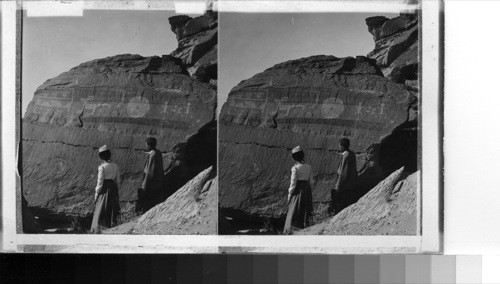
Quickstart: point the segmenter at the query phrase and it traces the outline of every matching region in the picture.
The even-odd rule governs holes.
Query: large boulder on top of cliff
[[[178,40],[181,40],[185,38],[204,31],[217,27],[218,21],[217,13],[211,10],[207,10],[204,15],[193,18],[185,15],[178,15],[171,17],[168,19],[171,26],[171,30],[175,33]]]
[[[374,59],[363,57],[338,58],[333,56],[313,56],[279,64],[242,82],[231,90],[220,114],[219,145],[219,181],[221,185],[219,191],[219,205],[224,212],[236,212],[252,215],[282,217],[286,210],[286,198],[293,161],[289,151],[299,144],[304,149],[307,163],[312,166],[317,183],[313,192],[314,202],[329,202],[331,190],[336,178],[336,171],[340,156],[336,151],[340,137],[348,137],[351,141],[351,148],[356,154],[361,187],[374,186],[383,175],[385,165],[380,162],[380,151],[394,130],[407,122],[408,109],[414,99],[414,94],[407,90],[405,86],[384,78]],[[389,150],[384,161],[390,164],[401,155],[408,155],[405,151],[395,154]]]
[[[365,20],[368,27],[369,32],[373,35],[373,39],[376,41],[393,35],[402,31],[407,30],[418,22],[417,16],[415,14],[407,13],[391,19],[381,16],[370,17]]]
[[[209,10],[204,15],[194,18],[183,16],[176,16],[169,18],[172,30],[176,34],[178,41],[178,48],[171,53],[172,56],[178,58],[182,61],[183,65],[187,67],[190,75],[203,82],[209,82],[217,80],[217,46],[218,24],[217,13]],[[216,81],[212,84],[216,86]]]
[[[179,40],[185,37],[184,34],[184,27],[186,23],[193,19],[192,17],[185,15],[178,15],[168,18],[170,26],[171,24],[171,29],[176,35],[177,40]]]
[[[192,66],[217,44],[217,29],[212,29],[197,34],[179,41],[179,47],[173,52],[170,54],[174,57],[181,59],[184,65],[188,66]]]
[[[134,234],[181,235],[188,234],[193,235],[216,234],[217,222],[217,184],[216,169],[210,167],[199,174],[163,202],[157,205],[132,222],[121,225],[103,232],[106,234]]]
[[[96,149],[105,144],[111,148],[112,160],[119,166],[123,183],[120,187],[120,200],[125,203],[137,200],[136,191],[141,185],[142,173],[146,156],[144,152],[146,137],[153,136],[158,139],[158,147],[164,154],[164,168],[173,168],[178,161],[171,154],[179,145],[188,143],[198,133],[214,120],[216,104],[216,91],[209,84],[200,82],[190,76],[180,60],[170,56],[156,57],[146,57],[126,54],[86,62],[46,82],[37,89],[23,119],[22,146],[23,167],[22,176],[22,191],[29,207],[43,208],[53,212],[70,215],[85,216],[91,213],[98,166],[100,162]]]
[[[419,176],[419,172],[407,173],[401,168],[382,181],[354,204],[348,207],[333,217],[321,223],[297,232],[298,235],[320,234],[327,235],[416,235],[418,231],[417,218],[417,195]]]
[[[415,90],[418,80],[419,46],[418,42],[419,32],[418,12],[412,13],[403,13],[398,17],[390,19],[381,16],[371,17],[366,19],[368,30],[373,36],[375,43],[375,49],[368,54],[368,57],[375,59],[382,70],[385,76],[399,83],[406,83]]]

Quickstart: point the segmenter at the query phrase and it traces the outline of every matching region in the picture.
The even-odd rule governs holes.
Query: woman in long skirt
[[[103,162],[98,168],[98,172],[97,185],[95,189],[95,206],[91,228],[91,233],[100,233],[101,228],[109,228],[116,225],[118,216],[120,213],[118,190],[118,185],[121,183],[119,170],[117,165],[111,162],[111,153],[107,146],[105,145],[99,149],[99,157]]]
[[[291,180],[288,192],[288,207],[283,234],[291,234],[293,228],[304,228],[309,226],[309,220],[313,212],[312,199],[312,186],[314,182],[312,170],[311,166],[305,163],[304,158],[304,154],[299,145],[292,150],[292,157],[296,162],[291,171]]]

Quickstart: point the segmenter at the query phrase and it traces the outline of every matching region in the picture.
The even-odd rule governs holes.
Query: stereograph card
[[[441,253],[441,233],[441,127],[442,77],[440,31],[440,1],[295,1],[15,1],[2,3],[2,251],[26,252],[183,253],[307,253],[347,254],[398,253]]]

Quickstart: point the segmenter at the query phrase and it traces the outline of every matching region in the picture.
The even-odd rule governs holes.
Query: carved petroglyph
[[[192,117],[194,109],[193,101],[186,101],[165,103],[162,110],[162,102],[157,102],[159,97],[163,97],[167,98],[172,96],[157,95],[159,91],[173,94],[182,94],[182,98],[191,93],[178,89],[161,87],[153,89],[147,89],[147,94],[143,92],[138,98],[129,96],[134,92],[134,88],[125,88],[99,89],[89,86],[78,86],[80,87],[64,90],[38,91],[34,99],[32,108],[34,113],[41,114],[46,113],[48,109],[53,109],[58,112],[72,112],[81,114],[83,111],[83,117],[96,116],[104,116],[142,118],[152,116],[159,115],[165,118],[171,114]],[[216,97],[215,92],[210,90],[198,96],[196,100],[213,101]],[[86,93],[92,93],[88,96],[81,96]],[[147,95],[152,92],[152,97]],[[175,108],[175,104],[181,105]],[[174,95],[173,97],[178,98],[178,96]]]
[[[342,114],[344,110],[344,106],[343,101],[337,98],[327,98],[323,103],[320,108],[321,108],[321,113],[323,117],[329,119],[333,119],[338,117]]]
[[[380,110],[379,115],[383,115],[384,113],[385,107],[386,107],[385,103],[382,102],[380,105]]]
[[[283,93],[283,96],[269,96],[269,94],[263,98],[265,94],[262,92],[252,92],[240,93],[236,96],[231,98],[228,103],[229,107],[227,111],[228,115],[235,115],[238,113],[238,109],[244,109],[263,114],[264,116],[264,122],[277,115],[279,118],[308,117],[319,116],[322,112],[325,117],[337,117],[342,111],[338,111],[338,106],[329,111],[328,108],[333,108],[327,99],[326,102],[327,104],[322,111],[322,105],[317,104],[320,99],[320,92],[316,90],[307,95],[310,97],[314,97],[314,101],[302,103],[297,103],[291,102],[291,98]],[[304,95],[300,93],[293,94],[293,101],[301,100]],[[331,114],[332,111],[340,112],[337,114]]]
[[[157,87],[159,88],[154,88],[154,90],[161,92],[167,92],[181,94],[185,94],[189,93],[185,91],[180,89],[176,89],[161,87]]]
[[[43,108],[35,104],[33,108],[33,113],[38,114],[42,114]]]
[[[162,107],[162,111],[161,112],[164,116],[168,114],[169,103],[167,100],[163,105]]]
[[[361,93],[374,95],[383,96],[384,94],[384,93],[373,90],[365,89],[351,88],[347,90],[354,93]]]
[[[363,105],[361,101],[356,107],[356,113],[355,113],[358,117],[359,120],[359,116],[363,114],[362,113]]]
[[[118,104],[103,102],[98,102],[93,95],[83,98],[78,102],[72,101],[64,104],[64,101],[52,99],[53,98],[40,97],[35,100],[35,112],[41,112],[45,108],[53,108],[70,110],[83,107],[82,111],[88,116],[108,116],[112,114],[117,114],[122,113],[121,110],[124,106],[125,94],[122,94],[121,100]],[[133,97],[127,105],[127,111],[129,116],[137,118],[142,117],[149,111],[150,107],[149,101],[145,98],[139,97]]]
[[[55,107],[59,108],[63,107],[63,105],[61,101],[57,100],[48,100],[40,98],[37,98],[36,103],[37,106],[42,107]]]
[[[301,104],[284,104],[282,99],[282,104],[279,104],[278,107],[278,115],[281,117],[289,117],[290,115],[290,113],[298,115],[299,113],[300,115],[300,111],[298,111],[299,107],[303,112],[306,108],[307,107]],[[293,112],[291,111],[294,110]]]
[[[178,105],[172,104],[167,101],[162,105],[160,113],[162,114],[164,118],[167,118],[169,115],[174,114],[178,116],[186,116],[191,117],[193,116],[192,112],[192,103],[188,101],[182,106],[183,105]]]
[[[358,118],[359,121],[361,115],[367,114],[368,115],[377,116],[384,115],[387,108],[385,103],[383,102],[380,103],[379,106],[363,106],[363,105],[362,101],[356,105],[355,110],[355,114]]]
[[[315,97],[315,103],[318,104],[320,99],[320,92],[316,90],[312,90],[310,94]]]
[[[139,118],[143,117],[148,113],[150,109],[150,105],[149,100],[144,97],[138,96],[131,98],[127,105],[127,112],[130,117],[135,118]]]
[[[94,114],[100,116],[109,116],[112,108],[112,105],[106,103],[102,103],[97,106],[94,111]],[[95,111],[96,110],[98,111]]]
[[[238,91],[233,94],[228,101],[225,117],[234,124],[242,124],[260,127],[276,127],[279,122],[282,128],[287,128],[291,125],[307,124],[316,125],[348,125],[352,128],[348,131],[336,134],[347,136],[358,136],[361,132],[378,126],[373,123],[390,114],[389,103],[382,98],[370,96],[358,98],[356,104],[348,104],[350,94],[344,95],[338,92],[328,93],[324,90],[312,89],[291,90],[283,89],[275,89],[264,92],[252,91]]]
[[[216,93],[211,91],[209,92],[203,92],[200,96],[201,99],[203,103],[209,103],[213,101],[216,97]]]
[[[237,108],[233,107],[230,106],[227,111],[228,114],[231,115],[236,115],[237,113]]]
[[[100,105],[96,102],[93,102],[95,98],[93,97],[95,96],[88,96],[90,97],[80,99],[82,100],[80,101],[83,102],[83,109],[84,113],[91,115],[95,115],[95,112],[96,108]],[[91,111],[91,112],[89,111],[90,109]]]
[[[124,105],[125,104],[125,100],[126,92],[122,92],[121,95],[121,99],[120,103],[116,106],[117,109],[121,109]]]

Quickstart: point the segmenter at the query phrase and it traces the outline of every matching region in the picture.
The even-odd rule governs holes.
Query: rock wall
[[[42,209],[52,213],[84,217],[89,215],[93,208],[93,189],[96,183],[97,167],[100,163],[97,153],[99,147],[106,144],[112,148],[112,158],[120,167],[123,184],[120,189],[120,201],[133,202],[137,199],[136,190],[140,187],[146,154],[144,153],[146,136],[155,136],[158,141],[158,147],[163,153],[166,181],[163,200],[205,168],[216,165],[217,123],[215,119],[217,97],[216,92],[216,81],[202,80],[196,76],[191,76],[189,70],[199,60],[187,62],[180,54],[183,46],[179,48],[170,55],[147,57],[128,54],[113,56],[84,63],[47,81],[37,89],[28,107],[22,123],[22,192],[27,203],[23,210],[30,208]],[[217,54],[212,52],[213,46],[197,44],[190,58],[210,56],[215,62]],[[211,30],[190,28],[189,33],[183,40],[198,37],[207,32],[216,30],[216,18],[212,18]],[[199,64],[208,69],[212,61],[208,60]],[[200,160],[195,160],[192,156],[198,156]]]
[[[159,235],[168,234],[178,235],[189,234],[195,235],[206,234],[216,234],[217,228],[217,182],[216,171],[212,166],[200,173],[166,200],[149,210],[136,220],[132,222],[124,224],[103,232],[106,234],[155,234]]]
[[[396,83],[384,77],[375,60],[364,57],[339,58],[332,56],[313,56],[279,64],[242,82],[232,89],[221,111],[220,118],[219,149],[220,176],[219,205],[223,211],[238,211],[250,215],[278,217],[285,213],[287,189],[289,185],[290,169],[293,164],[290,154],[292,148],[299,145],[304,149],[307,163],[312,165],[317,183],[313,195],[314,202],[329,202],[330,192],[336,178],[336,169],[340,156],[336,151],[340,137],[348,137],[351,141],[351,148],[357,155],[361,190],[368,190],[383,178],[386,170],[380,164],[380,150],[392,135],[393,131],[408,122],[408,110],[414,101],[416,94],[408,90],[405,85]],[[392,161],[405,153],[390,153]]]
[[[183,64],[187,66],[189,74],[194,77],[203,82],[208,82],[214,85],[217,85],[217,77],[218,23],[217,12],[209,10],[203,15],[195,18],[184,16],[176,16],[169,18],[172,29],[176,34],[179,41],[178,47],[171,55],[182,60]]]
[[[368,30],[373,36],[375,43],[375,49],[368,54],[367,56],[376,60],[386,78],[398,83],[405,84],[406,88],[415,94],[415,99],[408,109],[408,121],[393,131],[391,135],[380,148],[380,162],[386,170],[387,174],[392,172],[404,165],[408,171],[417,171],[419,99],[418,93],[420,89],[419,82],[420,63],[419,40],[419,31],[421,27],[419,20],[419,10],[401,12],[400,16],[390,19],[383,17],[371,17],[366,19]],[[395,156],[401,158],[393,159]]]
[[[375,49],[367,55],[369,57],[377,60],[377,63],[381,68],[385,76],[399,83],[404,83],[418,90],[419,57],[419,31],[420,25],[418,11],[414,12],[403,13],[398,17],[391,19],[379,16],[367,18],[366,23],[368,27],[368,31],[372,34],[375,42]]]
[[[411,174],[405,173],[401,168],[382,181],[356,203],[346,208],[338,214],[322,223],[297,232],[296,234],[303,235],[313,234],[336,235],[415,235],[418,233],[417,216],[417,194],[419,182],[419,172],[415,172]]]

